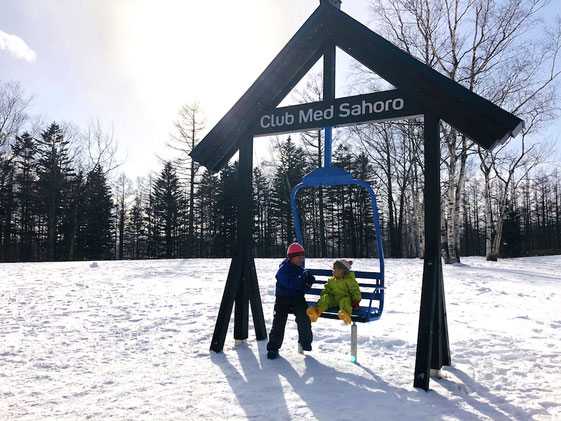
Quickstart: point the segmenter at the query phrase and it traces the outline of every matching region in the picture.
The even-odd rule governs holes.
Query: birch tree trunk
[[[492,219],[492,210],[490,188],[490,168],[485,166],[482,163],[482,170],[484,177],[484,187],[485,209],[486,209],[485,216],[485,231],[486,235],[485,239],[486,261],[496,261],[498,256],[493,256],[492,251],[493,224]]]
[[[448,141],[449,158],[448,167],[448,181],[447,204],[446,203],[447,211],[443,213],[446,219],[445,223],[446,241],[447,251],[445,255],[444,262],[447,264],[459,262],[459,257],[455,247],[455,236],[453,231],[456,221],[456,201],[458,194],[456,187],[456,165],[457,163],[455,147],[455,142]],[[454,133],[450,136],[453,137]]]
[[[456,189],[454,209],[453,230],[452,229],[454,240],[454,247],[456,258],[456,262],[460,264],[460,254],[461,246],[460,242],[461,224],[461,212],[462,208],[461,205],[464,192],[466,170],[468,153],[467,140],[465,136],[462,136],[462,151],[460,159],[460,167]]]

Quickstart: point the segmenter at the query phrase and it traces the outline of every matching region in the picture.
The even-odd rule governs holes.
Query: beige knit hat
[[[348,273],[351,269],[352,264],[353,264],[352,260],[340,259],[338,259],[334,264],[338,266],[341,269],[345,271],[345,273]]]

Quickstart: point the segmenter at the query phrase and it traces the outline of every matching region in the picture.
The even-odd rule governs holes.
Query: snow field
[[[429,393],[412,387],[415,358],[422,269],[421,259],[386,260],[386,298],[384,314],[379,321],[358,325],[358,364],[350,363],[350,329],[338,321],[321,319],[313,325],[315,349],[304,356],[297,354],[297,332],[293,317],[289,318],[280,359],[266,360],[266,341],[255,342],[251,317],[248,343],[234,347],[232,319],[223,353],[208,351],[231,259],[212,259],[2,264],[0,282],[0,419],[202,419],[336,419],[342,415],[351,419],[363,419],[364,412],[373,416],[368,419],[548,420],[561,419],[561,347],[560,280],[561,256],[488,261],[481,258],[463,258],[463,264],[443,267],[452,365],[443,369],[447,379],[432,379]],[[267,330],[271,327],[274,298],[274,276],[280,259],[256,259],[256,263]],[[374,260],[356,259],[354,270],[374,269]],[[331,266],[331,259],[308,259],[308,267]]]

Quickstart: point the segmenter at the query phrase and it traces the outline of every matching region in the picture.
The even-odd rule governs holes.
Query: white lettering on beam
[[[263,115],[260,120],[260,124],[262,128],[268,128],[270,127],[271,115]]]
[[[398,111],[404,107],[404,100],[401,98],[397,98],[393,99],[389,99],[385,101],[377,101],[373,103],[368,102],[363,99],[361,104],[352,105],[348,103],[341,103],[339,106],[339,112],[338,116],[341,118],[349,117],[350,115],[354,116],[358,116],[376,113],[386,112],[391,110]]]
[[[283,115],[277,116],[273,114],[267,114],[262,116],[260,120],[260,124],[262,128],[266,129],[272,127],[281,127],[287,125],[292,125],[294,122],[294,116],[288,112],[285,112]]]
[[[306,123],[312,121],[312,109],[309,109],[305,112],[302,110],[299,111],[299,122],[302,123]]]
[[[404,108],[405,102],[402,98],[391,99],[376,101],[371,103],[366,100],[362,100],[360,104],[351,105],[350,103],[346,102],[339,104],[337,117],[344,118],[351,116],[357,117],[391,111],[398,111]],[[315,110],[313,108],[299,109],[297,116],[298,124],[319,123],[321,127],[323,121],[329,120],[333,119],[335,113],[334,104],[325,109]],[[286,111],[282,115],[269,114],[263,115],[260,119],[260,125],[262,129],[276,128],[293,125],[297,117],[290,112]]]
[[[323,110],[315,110],[311,109],[304,110],[300,110],[298,115],[299,117],[299,123],[319,122],[319,121],[332,119],[334,114],[334,107],[333,105]]]

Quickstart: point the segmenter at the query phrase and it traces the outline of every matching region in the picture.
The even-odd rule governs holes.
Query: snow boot
[[[318,315],[315,308],[310,306],[310,307],[307,308],[306,313],[308,316],[311,322],[316,322],[318,318]]]
[[[338,317],[342,320],[343,320],[346,325],[349,325],[351,322],[351,317],[349,313],[344,310],[340,310],[338,313]]]
[[[307,314],[311,321],[312,322],[316,322],[319,317],[323,312],[323,311],[324,310],[319,307],[311,307],[310,305],[306,311]]]
[[[278,356],[278,350],[269,350],[267,354],[267,358],[270,359],[276,359]]]
[[[311,343],[302,343],[300,344],[303,351],[312,351],[312,347]]]

